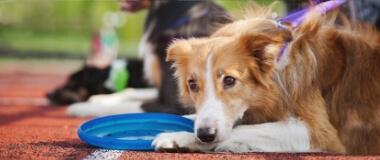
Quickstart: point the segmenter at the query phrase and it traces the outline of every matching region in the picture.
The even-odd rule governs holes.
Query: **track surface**
[[[111,155],[102,154],[98,155],[99,150],[88,145],[80,141],[76,134],[77,127],[86,119],[69,117],[65,115],[65,106],[49,106],[47,101],[44,97],[47,91],[63,83],[66,75],[72,70],[64,71],[54,72],[54,67],[46,71],[46,67],[38,68],[38,71],[25,70],[25,67],[11,67],[7,69],[4,66],[0,72],[0,159],[104,159],[108,158],[125,159],[179,159],[183,160],[188,159],[226,159],[230,160],[245,159],[301,159],[338,158],[361,159],[365,158],[372,159],[380,159],[380,157],[370,156],[345,156],[314,153],[295,154],[279,153],[269,153],[229,154],[225,153],[215,154],[185,153],[168,153],[146,152],[124,152],[118,151],[110,152]]]

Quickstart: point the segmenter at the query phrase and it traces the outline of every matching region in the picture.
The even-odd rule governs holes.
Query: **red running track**
[[[65,106],[49,106],[47,101],[44,97],[45,93],[60,84],[64,82],[65,75],[46,73],[39,73],[17,72],[0,72],[0,159],[73,159],[94,158],[103,159],[106,157],[90,156],[96,149],[80,141],[76,134],[77,127],[86,119],[69,117],[65,115]],[[293,154],[285,153],[260,153],[238,154],[230,154],[226,153],[222,154],[180,153],[135,152],[124,152],[118,156],[118,159],[179,159],[183,160],[188,159],[225,159],[229,160],[248,159],[341,159],[380,159],[380,157],[372,156],[349,156],[314,153]]]

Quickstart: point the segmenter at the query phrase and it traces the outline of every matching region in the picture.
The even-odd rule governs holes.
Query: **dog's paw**
[[[91,96],[88,100],[88,102],[99,104],[115,104],[119,103],[124,99],[120,96],[119,96],[112,94],[102,94],[98,95],[95,95]]]
[[[222,142],[215,147],[214,151],[219,152],[229,152],[238,153],[255,152],[261,152],[265,151],[261,149],[246,141],[232,140],[227,140],[223,142]]]
[[[141,107],[142,102],[138,101],[124,101],[123,103],[119,103],[115,104],[114,103],[106,104],[86,102],[82,102],[73,104],[69,106],[67,110],[67,114],[71,116],[81,117],[96,116],[101,116],[114,114],[129,113],[139,113],[143,112],[142,108]]]
[[[95,109],[100,106],[93,103],[85,102],[78,102],[80,103],[76,103],[72,104],[67,108],[66,113],[71,116],[77,117],[81,117],[94,116],[96,115],[96,113]]]
[[[157,136],[152,143],[152,147],[153,145],[157,151],[176,152],[184,152],[195,151],[194,145],[196,140],[193,134],[194,133],[186,132],[174,132],[172,133],[162,133]]]

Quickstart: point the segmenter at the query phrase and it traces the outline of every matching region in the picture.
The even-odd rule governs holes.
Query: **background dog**
[[[112,65],[101,67],[87,63],[79,70],[69,76],[67,83],[51,92],[47,94],[47,96],[51,103],[56,104],[73,104],[71,103],[86,101],[90,96],[100,94],[107,94],[114,93],[115,89],[106,85],[106,83],[110,78],[112,67]],[[129,87],[138,88],[144,88],[148,87],[148,84],[144,78],[143,73],[143,62],[139,59],[129,59],[125,60],[125,64],[126,62],[125,70],[127,70],[129,74],[129,78],[126,83]]]
[[[136,11],[145,7],[149,7],[149,11],[144,28],[144,34],[140,42],[139,51],[141,57],[143,57],[143,72],[148,83],[159,89],[158,91],[152,90],[145,90],[127,89],[123,92],[117,93],[110,95],[100,95],[90,98],[90,102],[78,103],[71,105],[68,110],[69,114],[77,116],[90,116],[116,113],[135,112],[161,112],[179,114],[187,114],[193,111],[183,108],[176,98],[177,92],[176,82],[173,76],[173,70],[170,63],[165,61],[166,55],[166,49],[171,42],[175,39],[179,39],[193,37],[202,37],[210,35],[221,24],[229,22],[229,17],[226,11],[221,7],[212,1],[201,1],[203,0],[187,1],[174,0],[168,1],[130,1],[126,0],[121,2],[122,9],[129,11]]]

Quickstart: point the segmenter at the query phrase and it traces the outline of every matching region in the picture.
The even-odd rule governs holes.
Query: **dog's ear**
[[[280,41],[268,35],[264,34],[256,34],[252,33],[254,34],[244,34],[239,37],[238,44],[245,54],[249,54],[249,56],[253,57],[258,67],[262,73],[266,73],[270,71],[273,67],[277,56],[280,51]]]
[[[253,76],[260,82],[264,83],[269,76],[271,72],[275,67],[278,57],[281,51],[281,49],[284,45],[286,41],[286,37],[281,33],[275,34],[273,31],[273,34],[261,33],[251,33],[241,34],[236,41],[241,53],[247,55],[253,59],[249,65],[252,66],[249,68],[256,70],[252,72]]]
[[[187,40],[177,40],[170,44],[167,50],[167,54],[166,61],[169,62],[173,62],[176,64],[181,63],[187,60],[192,49],[192,47]]]
[[[175,74],[174,74],[177,79],[177,81],[179,92],[179,99],[184,106],[192,106],[189,91],[187,85],[187,77],[189,59],[191,58],[192,50],[192,46],[188,40],[176,40],[171,44],[167,50],[167,54],[166,61],[174,63],[172,67],[175,69]]]

